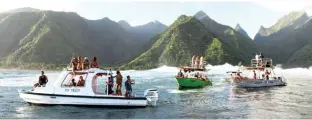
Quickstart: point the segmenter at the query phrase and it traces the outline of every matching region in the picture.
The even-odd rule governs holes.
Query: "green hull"
[[[177,82],[178,82],[179,88],[198,88],[206,86],[207,86],[211,85],[210,86],[213,84],[209,81],[206,81],[195,78],[176,78]]]

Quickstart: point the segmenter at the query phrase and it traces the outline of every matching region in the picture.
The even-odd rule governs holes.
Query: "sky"
[[[107,17],[114,21],[125,20],[133,26],[145,24],[152,21],[158,21],[164,24],[169,25],[173,23],[180,15],[192,15],[201,10],[205,12],[209,17],[222,24],[230,26],[234,28],[237,23],[253,38],[258,31],[261,25],[265,27],[269,27],[275,23],[282,16],[292,11],[300,11],[304,10],[308,12],[308,14],[312,13],[312,0],[8,0],[1,0],[0,11],[4,11],[24,7],[30,7],[44,10],[48,10],[72,12],[76,12],[81,16],[91,20]]]

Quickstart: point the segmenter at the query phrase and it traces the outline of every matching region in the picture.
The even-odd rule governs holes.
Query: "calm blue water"
[[[160,99],[157,107],[151,107],[131,109],[105,108],[80,107],[64,106],[32,106],[25,103],[18,97],[17,89],[24,88],[31,88],[36,81],[41,71],[15,70],[0,70],[0,118],[50,118],[54,119],[59,118],[65,119],[88,118],[152,118],[156,119],[167,118],[209,118],[213,119],[236,118],[246,118],[253,119],[257,118],[264,119],[278,118],[282,119],[299,118],[312,118],[312,70],[298,68],[294,69],[280,70],[288,80],[288,86],[282,87],[276,87],[257,89],[239,89],[234,87],[224,79],[226,70],[235,70],[235,67],[229,65],[211,66],[210,77],[212,80],[213,86],[200,89],[184,90],[178,90],[176,82],[173,76],[179,71],[175,68],[171,67],[162,67],[155,69],[144,71],[122,71],[123,76],[130,75],[136,82],[133,90],[139,92],[149,88],[156,87],[159,89]],[[58,76],[59,71],[46,72],[49,78],[50,83]]]

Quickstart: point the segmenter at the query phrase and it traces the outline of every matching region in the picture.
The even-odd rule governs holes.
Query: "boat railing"
[[[251,62],[251,67],[273,67],[273,62],[271,58],[261,58],[263,59],[259,58],[261,59],[252,59]]]

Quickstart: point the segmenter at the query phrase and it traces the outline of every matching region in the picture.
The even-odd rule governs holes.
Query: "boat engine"
[[[152,89],[147,89],[144,93],[144,95],[147,99],[148,105],[152,106],[156,106],[158,99],[158,92],[156,88]]]

